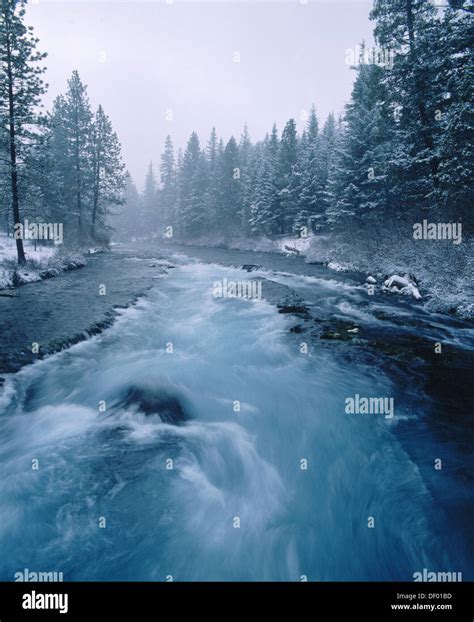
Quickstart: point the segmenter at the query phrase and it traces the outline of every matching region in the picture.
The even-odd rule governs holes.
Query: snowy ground
[[[17,263],[16,241],[0,232],[0,290],[18,286],[26,283],[38,281],[58,275],[62,271],[74,269],[85,265],[85,259],[79,253],[66,253],[60,247],[44,246],[37,244],[36,251],[33,242],[24,241],[24,245],[27,262],[25,266],[19,267]]]
[[[473,255],[474,243],[472,239],[465,240],[462,245],[453,245],[450,240],[438,241],[433,244],[424,241],[418,242],[408,239],[386,236],[375,243],[365,240],[338,241],[331,237],[313,237],[305,259],[311,263],[323,262],[328,268],[339,271],[353,271],[362,272],[371,277],[372,284],[382,291],[409,296],[421,301],[430,310],[443,312],[466,319],[474,319],[474,304],[472,286]]]

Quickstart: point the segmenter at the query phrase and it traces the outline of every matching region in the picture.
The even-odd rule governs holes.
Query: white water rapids
[[[414,572],[424,568],[450,569],[451,562],[433,541],[428,519],[433,503],[416,468],[392,433],[395,422],[376,415],[347,415],[344,410],[345,398],[352,395],[393,395],[392,383],[378,370],[364,364],[344,365],[327,349],[312,347],[308,355],[299,353],[298,340],[288,338],[292,320],[266,302],[213,298],[212,283],[220,278],[248,279],[243,271],[181,260],[181,264],[135,305],[122,313],[118,321],[101,335],[26,368],[8,379],[1,402],[0,435],[0,518],[1,580],[12,580],[15,571],[26,569],[63,572],[65,580],[204,580],[300,580],[302,574],[311,580],[411,580]],[[184,413],[186,422],[170,423],[124,398],[132,386],[135,397],[141,389]],[[374,528],[368,527],[368,517],[374,517]],[[234,402],[240,401],[240,412],[235,412]]]

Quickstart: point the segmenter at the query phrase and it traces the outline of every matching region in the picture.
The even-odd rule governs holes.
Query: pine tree
[[[277,184],[279,199],[279,210],[274,214],[274,218],[277,232],[282,234],[291,232],[293,228],[293,224],[297,214],[299,183],[297,175],[296,167],[298,159],[298,142],[296,129],[296,125],[294,119],[290,119],[287,123],[282,133],[278,157],[277,174]]]
[[[216,233],[218,229],[219,200],[221,187],[221,164],[219,154],[219,145],[215,127],[213,127],[206,147],[205,154],[207,165],[207,185],[205,199],[205,207],[204,209],[206,217],[207,227],[210,232]]]
[[[103,108],[99,105],[94,121],[92,131],[93,161],[93,197],[91,221],[91,239],[106,238],[106,217],[111,213],[110,209],[123,203],[123,191],[125,187],[125,169],[121,157],[121,147],[117,136],[112,127],[110,120],[104,112]],[[97,232],[98,224],[103,228],[102,233]]]
[[[19,169],[34,136],[33,127],[38,124],[37,108],[40,103],[41,95],[46,91],[41,76],[45,69],[37,65],[47,56],[35,50],[39,39],[34,37],[32,28],[24,25],[25,5],[24,0],[1,0],[0,11],[0,118],[2,122],[2,131],[8,130],[8,164],[11,189],[11,197],[13,224],[20,225]],[[26,260],[22,239],[17,236],[16,243],[18,263],[23,264]]]
[[[328,190],[328,184],[329,176],[332,165],[336,142],[336,126],[334,116],[331,112],[327,118],[319,137],[318,146],[314,163],[315,171],[315,184],[314,207],[311,226],[314,232],[323,230],[326,224],[327,216],[327,212],[330,202]]]
[[[250,232],[249,222],[250,216],[251,194],[251,182],[252,172],[251,168],[252,154],[252,144],[248,130],[247,124],[245,124],[244,129],[239,142],[239,163],[240,171],[241,193],[240,228],[243,235],[248,235]]]
[[[242,207],[242,196],[241,173],[239,162],[239,156],[237,143],[234,137],[231,137],[228,142],[224,150],[221,165],[221,178],[219,216],[219,228],[221,232],[235,236],[239,231],[240,220]]]
[[[272,151],[270,147],[270,142],[267,136],[265,141],[256,145],[252,161],[252,168],[254,172],[252,179],[252,191],[251,196],[249,226],[252,235],[262,235],[267,236],[272,234],[274,230],[273,210],[274,210],[276,191],[274,183],[275,176],[274,169],[274,163],[271,156]]]
[[[33,144],[31,144],[24,161],[24,173],[21,188],[21,193],[25,207],[23,209],[23,216],[33,222],[40,222],[64,223],[64,211],[60,192],[61,186],[61,180],[56,170],[50,140],[51,136],[48,131],[43,131],[37,137]]]
[[[174,212],[173,235],[182,231],[182,182],[183,160],[183,152],[181,148],[178,148],[176,160],[176,204]]]
[[[307,125],[302,137],[299,148],[297,167],[297,171],[301,177],[300,182],[300,190],[298,200],[298,211],[295,217],[293,228],[295,233],[298,234],[305,228],[309,231],[313,224],[317,210],[317,196],[320,183],[318,176],[317,158],[320,147],[318,122],[314,105],[312,106]]]
[[[94,154],[92,142],[93,128],[91,111],[87,94],[87,88],[82,82],[77,70],[74,70],[71,77],[68,81],[68,89],[64,98],[63,120],[65,124],[65,130],[66,148],[71,169],[67,175],[68,179],[72,177],[71,189],[73,194],[72,203],[69,207],[77,219],[77,238],[80,245],[86,241],[86,223],[90,224],[92,211],[94,174],[93,162]]]
[[[161,184],[160,193],[160,202],[164,227],[175,226],[174,220],[177,201],[177,174],[175,165],[173,143],[170,135],[166,137],[164,152],[161,157],[160,172],[160,180]]]
[[[53,222],[59,220],[64,223],[65,235],[65,243],[70,244],[76,236],[72,235],[72,231],[76,228],[76,220],[74,206],[74,192],[75,176],[70,146],[65,96],[60,95],[55,100],[47,121],[46,148],[47,156],[50,161],[50,172],[46,181],[48,187],[44,189],[52,215]]]
[[[387,126],[389,113],[385,107],[385,95],[380,75],[384,70],[379,66],[360,64],[357,70],[358,75],[354,85],[351,101],[346,107],[346,112],[331,183],[331,190],[335,204],[332,209],[331,221],[338,221],[339,227],[347,229],[361,224],[362,220],[373,219],[385,213],[387,190],[387,169],[391,155],[391,151]]]
[[[157,232],[159,216],[158,211],[158,192],[156,179],[153,164],[154,163],[150,162],[147,174],[145,178],[144,189],[142,199],[142,205],[141,228],[143,233],[147,233],[151,231],[152,234]]]
[[[191,238],[201,235],[205,232],[206,214],[205,207],[206,189],[207,181],[205,157],[201,150],[198,135],[193,131],[188,142],[183,158],[180,174],[180,186],[179,190],[180,196],[179,208],[180,214],[180,235],[186,238]]]
[[[427,208],[436,201],[439,184],[439,157],[436,136],[438,132],[435,116],[435,104],[433,85],[433,74],[430,67],[433,54],[432,34],[435,23],[436,10],[433,4],[424,0],[375,0],[373,9],[370,16],[376,23],[374,34],[380,46],[394,55],[393,68],[381,76],[387,88],[387,93],[398,116],[399,150],[397,155],[400,186],[410,187],[411,201],[421,202],[424,197],[428,199],[426,204]]]
[[[138,237],[140,233],[140,208],[141,210],[140,196],[130,174],[126,171],[125,178],[125,188],[122,197],[123,199],[121,212],[116,217],[114,223],[117,234],[121,237],[126,239],[132,237],[132,239]]]
[[[473,194],[472,171],[474,167],[474,157],[472,136],[474,124],[472,82],[474,71],[474,60],[471,49],[472,31],[472,15],[459,2],[457,7],[450,8],[444,12],[442,18],[436,22],[432,32],[433,38],[431,48],[437,50],[437,55],[431,55],[431,66],[436,78],[434,82],[434,99],[437,105],[434,115],[438,125],[438,134],[437,138],[439,162],[440,197],[445,219],[462,220],[466,232],[474,232],[474,218],[472,214]]]
[[[267,189],[270,199],[270,203],[271,219],[268,223],[268,234],[275,234],[282,233],[283,219],[280,195],[281,185],[281,178],[279,169],[280,141],[278,135],[277,125],[274,122],[271,133],[268,139],[264,141],[265,147],[265,157],[268,158],[268,173],[270,176]]]

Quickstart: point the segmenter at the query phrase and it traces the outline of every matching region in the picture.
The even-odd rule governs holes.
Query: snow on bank
[[[474,270],[474,239],[465,239],[461,245],[454,245],[448,240],[444,243],[439,241],[434,245],[417,243],[412,238],[385,232],[379,236],[362,238],[340,239],[334,236],[316,236],[312,238],[310,247],[306,255],[306,262],[326,264],[328,268],[337,270],[339,266],[370,275],[366,282],[383,292],[409,296],[422,301],[425,308],[430,311],[445,313],[467,320],[474,320],[474,305],[472,285],[472,274]]]
[[[0,290],[10,288],[56,276],[62,272],[75,269],[86,265],[86,261],[80,253],[66,252],[55,247],[37,245],[36,250],[32,242],[24,241],[24,246],[27,263],[23,266],[18,266],[17,259],[16,243],[14,239],[0,233]]]
[[[332,247],[330,238],[324,237],[318,237],[313,236],[312,240],[306,256],[306,260],[311,263],[325,263],[327,268],[339,272],[347,272],[352,271],[357,272],[366,271],[368,275],[366,279],[366,283],[371,286],[377,285],[377,280],[372,276],[371,272],[375,272],[374,268],[378,267],[374,258],[372,265],[362,261],[358,264],[352,260],[341,261],[326,257],[336,255],[344,255],[344,249],[335,244]],[[408,275],[403,271],[391,271],[391,276],[386,275],[380,288],[381,291],[386,292],[395,293],[407,296],[411,296],[417,300],[422,299],[416,280]],[[367,269],[369,264],[371,269]]]
[[[190,245],[258,252],[279,253],[302,256],[309,263],[319,263],[336,272],[353,272],[368,275],[367,284],[375,286],[379,291],[411,297],[415,300],[422,300],[426,310],[445,313],[464,319],[474,320],[474,305],[471,287],[472,275],[474,268],[474,239],[457,246],[448,241],[444,247],[439,243],[432,247],[413,244],[412,238],[380,237],[374,245],[373,240],[352,239],[343,241],[331,236],[311,236],[304,238],[287,237],[265,238],[241,238],[232,240],[207,236],[194,241]],[[424,286],[421,293],[419,283]],[[376,281],[372,275],[377,275]]]
[[[37,245],[36,251],[33,243],[24,241],[24,245],[25,253],[27,260],[31,260],[40,263],[47,262],[56,253],[57,249],[56,247]],[[17,257],[16,243],[14,239],[3,234],[0,234],[0,265],[10,261],[16,261]]]

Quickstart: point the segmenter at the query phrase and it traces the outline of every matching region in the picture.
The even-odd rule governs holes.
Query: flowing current
[[[0,488],[0,579],[9,581],[21,569],[63,572],[64,580],[302,580],[411,580],[414,572],[423,568],[455,570],[447,548],[436,542],[430,527],[434,503],[415,465],[394,435],[395,421],[380,415],[349,415],[344,410],[345,398],[354,395],[393,396],[391,380],[368,363],[343,364],[325,348],[311,348],[307,354],[300,352],[299,341],[288,337],[292,320],[269,303],[213,297],[215,280],[248,278],[244,271],[180,259],[180,265],[101,335],[26,368],[8,379],[1,399]]]

